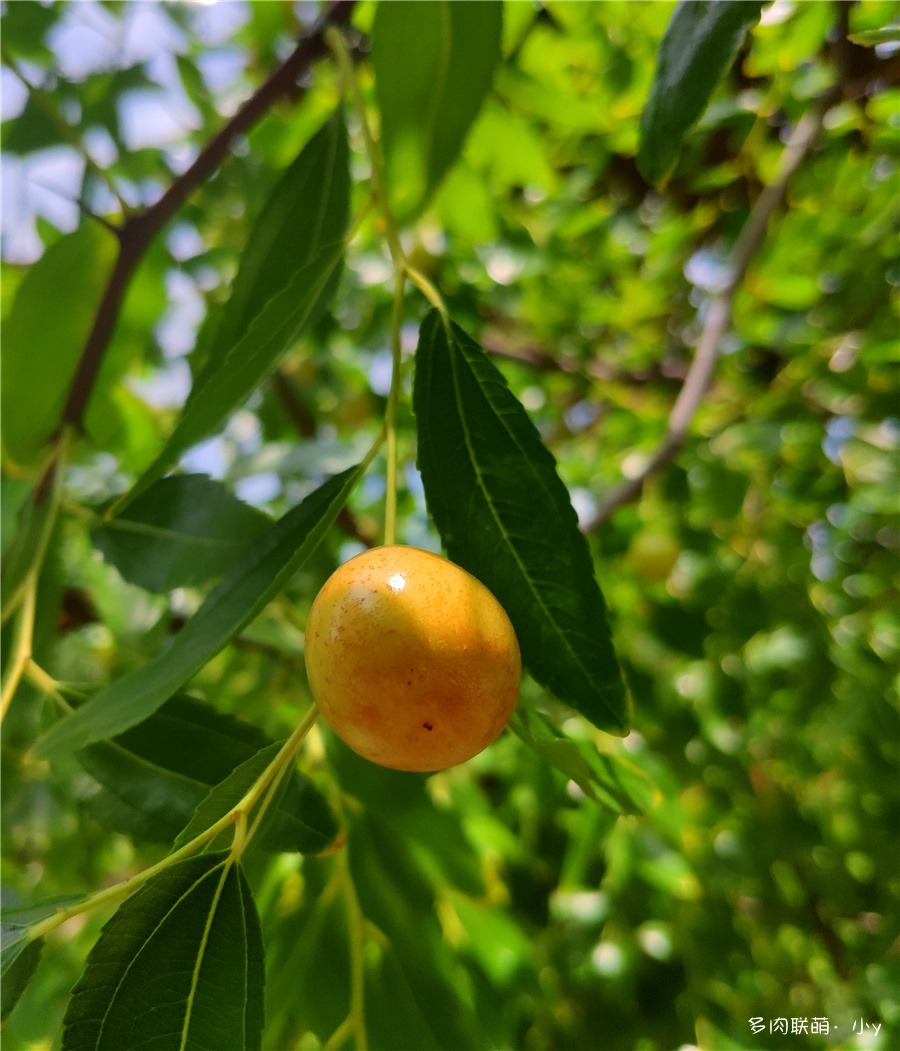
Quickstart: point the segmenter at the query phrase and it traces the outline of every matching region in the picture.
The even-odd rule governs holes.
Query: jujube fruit
[[[327,723],[355,752],[380,765],[400,770],[435,771],[466,761],[486,747],[504,728],[517,701],[521,675],[520,653],[514,630],[500,603],[482,583],[460,567],[433,553],[407,546],[383,546],[351,558],[333,573],[314,600],[306,630],[306,665],[313,696]]]
[[[680,547],[676,539],[668,533],[646,529],[638,533],[631,542],[629,551],[636,573],[645,580],[654,582],[666,580],[677,562],[680,552]]]

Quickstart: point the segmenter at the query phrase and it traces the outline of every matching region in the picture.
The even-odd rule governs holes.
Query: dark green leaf
[[[226,854],[197,856],[164,870],[128,899],[108,922],[88,958],[86,970],[76,986],[64,1022],[63,1051],[111,1051],[122,1048],[155,1047],[189,1048],[198,1051],[253,1051],[262,1047],[264,964],[258,918],[252,896],[240,866],[230,862]]]
[[[49,52],[42,42],[49,29],[57,23],[59,16],[59,8],[40,4],[20,3],[6,5],[3,22],[3,44],[15,57],[42,58]]]
[[[337,822],[325,798],[309,778],[293,770],[291,776],[285,779],[277,807],[270,807],[260,831],[264,849],[281,852],[316,853],[326,848],[333,842],[338,830]],[[190,821],[179,834],[174,845],[175,850],[186,844],[217,821],[239,802],[278,753],[284,742],[278,742],[265,748],[239,766],[200,803]]]
[[[451,558],[488,585],[507,611],[518,635],[524,662],[536,679],[601,728],[616,733],[628,732],[627,697],[612,642],[603,597],[594,577],[590,552],[553,459],[528,416],[486,354],[456,324],[445,325],[436,310],[423,321],[418,348],[414,400],[419,432],[418,459],[429,508]]]
[[[502,6],[499,2],[452,3],[447,0],[410,0],[404,3],[379,3],[373,28],[372,53],[389,190],[398,216],[408,220],[427,200],[458,155],[469,128],[481,106],[499,60],[502,29]]]
[[[5,1019],[20,998],[37,967],[43,946],[43,938],[29,940],[25,930],[14,928],[8,929],[4,927],[2,931],[2,968],[0,968],[0,1018]]]
[[[19,518],[29,500],[30,495],[34,487],[34,480],[27,478],[13,478],[3,475],[0,481],[0,551],[4,556],[15,538],[18,531],[18,524]]]
[[[2,570],[3,619],[14,609],[30,574],[40,556],[41,551],[50,538],[56,518],[56,505],[43,488],[34,488],[19,514],[18,527],[10,544],[8,553],[4,556]]]
[[[311,140],[284,174],[267,200],[250,234],[228,299],[215,326],[209,349],[210,360],[220,363],[246,332],[247,327],[271,297],[283,289],[298,272],[318,260],[322,251],[340,243],[347,228],[349,203],[349,177],[347,135],[342,111],[338,110]],[[322,299],[326,302],[334,288],[329,288]],[[336,284],[338,272],[335,267],[332,284]]]
[[[4,905],[0,919],[0,1017],[5,1019],[10,1010],[15,1006],[37,966],[43,945],[43,938],[31,940],[28,927],[51,915],[57,908],[70,904],[80,899],[68,896],[50,899],[37,903],[9,907]]]
[[[577,784],[588,797],[620,814],[643,814],[653,801],[656,790],[643,772],[616,756],[600,752],[590,741],[576,741],[562,733],[549,719],[520,705],[510,722],[510,726],[520,739],[547,762]]]
[[[4,152],[15,154],[25,154],[65,143],[65,137],[59,125],[50,118],[36,96],[31,94],[22,113],[13,121],[4,122],[2,130],[2,147]],[[54,106],[52,100],[49,105]]]
[[[658,183],[673,166],[685,134],[701,115],[720,79],[733,61],[749,27],[756,24],[765,0],[680,0],[672,16],[661,43],[649,96],[641,116],[638,167],[648,181]]]
[[[207,326],[209,345],[205,361],[175,429],[156,461],[138,481],[127,498],[133,500],[166,471],[184,450],[208,436],[274,368],[280,356],[321,317],[335,289],[341,270],[349,205],[349,171],[346,132],[340,111],[312,140],[273,192],[251,235],[233,293],[219,324]]]
[[[102,790],[90,799],[92,812],[101,815],[107,824],[147,840],[169,843],[187,823],[209,791],[270,741],[262,731],[189,696],[179,695],[166,702],[156,713],[114,739],[89,746],[77,753],[78,762]]]
[[[217,481],[202,475],[178,475],[159,480],[118,515],[91,533],[94,544],[128,581],[152,591],[163,592],[182,586],[198,586],[221,574],[235,563],[242,550],[270,524],[268,516],[240,501]]]
[[[53,243],[27,274],[17,292],[10,314],[3,327],[2,386],[3,451],[16,463],[30,465],[57,426],[75,370],[115,256],[116,239],[98,223],[90,221]]]
[[[373,998],[368,1024],[372,1027],[375,1047],[457,1050],[484,1046],[476,1016],[458,1009],[465,979],[456,956],[449,948],[437,921],[434,887],[405,845],[405,838],[394,829],[390,820],[364,812],[357,816],[348,831],[347,847],[349,863],[363,913],[382,932],[386,940],[380,968],[372,973],[373,993],[385,997],[377,1007]]]
[[[363,470],[356,466],[331,479],[275,523],[246,553],[242,560],[207,597],[202,606],[175,637],[169,647],[140,668],[100,691],[97,695],[50,730],[35,747],[38,754],[47,755],[56,750],[77,748],[128,729],[154,712],[217,653],[277,594],[295,571],[300,568],[330,528]]]

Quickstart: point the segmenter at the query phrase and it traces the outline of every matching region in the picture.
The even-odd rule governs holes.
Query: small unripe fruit
[[[328,725],[357,753],[378,764],[398,770],[435,771],[466,761],[486,747],[504,728],[517,701],[521,675],[520,649],[508,616],[490,591],[469,573],[440,556],[409,546],[384,546],[364,552],[341,566],[327,581],[312,604],[306,631],[306,666],[313,695]]]
[[[655,582],[666,580],[677,562],[680,552],[680,547],[676,539],[670,534],[661,531],[643,530],[636,535],[630,545],[629,551],[636,573],[646,581]]]

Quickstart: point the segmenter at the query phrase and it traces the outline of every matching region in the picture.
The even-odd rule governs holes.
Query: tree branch
[[[356,0],[333,0],[324,14],[287,59],[256,91],[200,152],[192,165],[174,181],[160,199],[140,213],[128,217],[119,231],[119,249],[116,261],[100,302],[79,362],[61,418],[60,426],[80,427],[93,388],[118,318],[123,300],[133,274],[153,239],[164,227],[187,197],[213,173],[226,157],[234,139],[248,131],[276,100],[292,90],[299,75],[327,51],[324,32],[329,26],[347,24]]]
[[[494,326],[481,333],[481,343],[484,350],[493,357],[525,364],[539,372],[560,372],[581,380],[632,385],[644,385],[650,383],[683,381],[687,369],[680,361],[665,359],[645,369],[631,371],[620,369],[604,361],[594,359],[582,363],[570,356],[555,354],[538,344],[510,342],[505,339],[501,328]],[[495,322],[501,320],[495,316]]]
[[[769,220],[784,198],[789,180],[811,150],[819,133],[826,111],[840,98],[840,88],[822,97],[815,109],[808,111],[796,125],[782,152],[775,178],[758,197],[731,253],[729,280],[724,289],[711,299],[697,345],[696,353],[669,417],[666,436],[639,473],[616,488],[601,503],[592,519],[586,524],[585,531],[593,531],[606,522],[617,508],[639,497],[646,479],[674,456],[685,440],[690,423],[709,384],[720,352],[721,342],[731,323],[734,297],[745,277],[750,264],[763,242]]]

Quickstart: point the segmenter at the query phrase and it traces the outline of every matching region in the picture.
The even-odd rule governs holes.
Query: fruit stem
[[[434,285],[419,271],[411,267],[407,266],[406,271],[406,275],[409,279],[420,291],[431,304],[446,318],[448,315],[448,310],[440,293]]]
[[[385,546],[396,544],[396,519],[398,460],[397,419],[401,380],[402,348],[402,329],[404,294],[404,270],[396,270],[395,275],[395,289],[393,301],[391,329],[392,375],[386,410],[385,421],[387,448],[384,539]]]
[[[405,270],[406,261],[396,223],[391,209],[379,150],[368,120],[364,101],[349,51],[342,35],[334,26],[325,29],[326,41],[334,56],[343,82],[349,93],[361,127],[365,148],[370,164],[370,179],[378,210],[382,217],[385,238],[396,270]]]
[[[401,340],[404,288],[408,268],[397,225],[391,209],[380,152],[369,122],[363,97],[350,54],[342,35],[337,29],[331,27],[325,32],[326,40],[334,55],[341,77],[350,96],[361,127],[365,149],[370,165],[370,179],[376,206],[381,218],[384,237],[392,260],[394,276],[394,291],[391,328],[392,374],[385,415],[386,453],[387,458],[384,533],[384,543],[389,546],[396,542],[398,463],[397,419],[401,382],[402,347]]]

